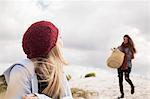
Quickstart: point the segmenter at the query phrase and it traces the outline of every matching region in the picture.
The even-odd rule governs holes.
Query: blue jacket
[[[26,60],[23,60],[13,65],[4,72],[4,74],[6,81],[8,85],[7,90],[5,95],[5,99],[22,99],[22,95],[23,97],[24,95],[33,93],[37,95],[38,97],[38,99],[53,99],[43,94],[39,94],[38,91],[38,83],[37,76],[36,76],[33,63],[28,59],[24,59]],[[63,76],[62,80],[65,91],[65,96],[60,99],[73,99],[72,96],[70,88],[67,80],[66,77],[65,73],[63,72],[64,75]]]

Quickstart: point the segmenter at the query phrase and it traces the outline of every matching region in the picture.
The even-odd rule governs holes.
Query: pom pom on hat
[[[25,53],[29,59],[39,57],[46,58],[48,54],[55,45],[56,47],[56,44],[58,36],[58,32],[59,32],[56,26],[50,22],[46,21],[41,21],[34,23],[28,28],[23,37],[22,44],[23,49]]]

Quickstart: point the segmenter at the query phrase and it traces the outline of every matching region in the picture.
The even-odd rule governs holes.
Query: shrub
[[[72,78],[71,75],[67,74],[69,75],[66,75],[66,77],[68,81]]]
[[[77,88],[71,88],[71,91],[74,98],[78,98],[76,97],[83,99],[81,98],[86,99],[90,99],[91,96],[99,96],[99,93],[95,91],[90,90],[92,91],[89,90],[85,90]]]
[[[87,74],[86,73],[85,78],[90,77],[96,77],[96,73],[92,72]]]

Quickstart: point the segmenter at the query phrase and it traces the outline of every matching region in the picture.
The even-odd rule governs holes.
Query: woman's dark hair
[[[126,35],[123,36],[128,38],[128,43],[130,48],[133,53],[136,53],[136,49],[134,45],[134,43],[130,36],[126,34]]]

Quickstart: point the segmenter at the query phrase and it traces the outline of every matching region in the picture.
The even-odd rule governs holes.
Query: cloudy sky
[[[129,34],[134,41],[137,49],[137,53],[133,62],[134,69],[132,70],[141,74],[144,73],[148,76],[150,69],[150,9],[150,4],[149,0],[0,0],[0,61],[1,64],[10,64],[16,61],[26,57],[22,49],[21,45],[22,40],[22,36],[28,27],[34,22],[41,20],[47,20],[53,22],[59,29],[63,39],[64,43],[64,54],[71,66],[72,65],[92,66],[101,68],[106,69],[106,60],[108,56],[109,56],[111,52],[111,48],[119,46],[121,43],[123,38],[122,38],[124,34]]]

